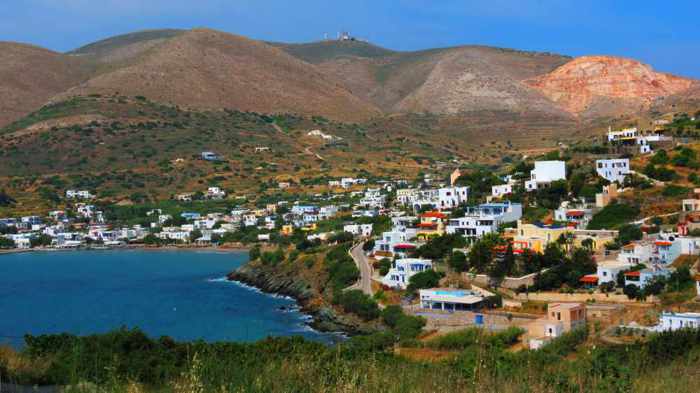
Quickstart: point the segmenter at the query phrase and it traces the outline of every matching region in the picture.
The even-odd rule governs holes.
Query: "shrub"
[[[372,320],[377,318],[380,314],[376,301],[359,290],[349,290],[347,291],[338,291],[335,295],[333,301],[335,304],[339,305],[347,312],[353,313],[359,316],[365,320]]]
[[[378,263],[379,271],[380,275],[385,276],[389,271],[393,262],[390,259],[386,258],[382,258]]]
[[[613,202],[594,215],[589,224],[588,225],[588,229],[611,229],[619,227],[626,223],[635,219],[639,213],[639,208],[631,205],[619,202]]]
[[[685,187],[680,186],[672,184],[670,184],[665,186],[662,192],[662,195],[666,197],[676,197],[681,196],[688,193],[689,190]]]
[[[415,292],[420,289],[433,288],[439,286],[439,282],[443,275],[431,269],[416,274],[411,276],[407,290],[410,292]]]

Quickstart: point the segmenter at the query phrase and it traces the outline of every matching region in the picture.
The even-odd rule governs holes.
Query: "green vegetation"
[[[677,197],[682,196],[689,193],[690,190],[688,188],[677,185],[671,184],[665,186],[662,192],[662,195],[666,197]]]
[[[0,206],[8,206],[13,205],[16,201],[5,192],[5,190],[0,189]]]
[[[425,319],[421,317],[405,315],[400,305],[389,305],[381,312],[382,320],[386,326],[390,328],[399,341],[415,339],[421,332],[426,323]]]
[[[378,318],[380,314],[378,306],[375,300],[370,297],[359,290],[351,290],[343,291],[341,290],[336,292],[333,300],[334,304],[340,305],[344,311],[355,314],[367,321]]]
[[[15,242],[11,239],[6,238],[2,236],[0,236],[0,249],[10,249],[15,248]]]
[[[443,350],[465,350],[471,347],[485,346],[493,346],[506,348],[517,343],[519,337],[525,332],[521,329],[516,327],[512,327],[495,334],[491,334],[479,328],[470,328],[442,335],[427,342],[426,346],[431,348]]]
[[[451,235],[449,234],[443,234],[443,235],[431,238],[427,243],[418,248],[416,252],[419,257],[431,259],[435,260],[439,260],[444,258],[451,254],[453,249],[458,248],[462,248],[466,246],[466,240],[463,236],[456,234]]]
[[[565,254],[557,245],[550,243],[540,257],[544,266],[549,269],[536,275],[534,285],[527,290],[550,290],[562,288],[564,286],[571,288],[577,288],[581,286],[579,279],[586,274],[591,274],[596,272],[596,264],[592,257],[591,251],[584,248],[575,248],[570,255]]]
[[[613,202],[594,215],[592,219],[588,225],[588,229],[615,229],[634,220],[639,214],[639,208],[625,203],[613,201]]]
[[[439,281],[444,275],[431,269],[414,274],[409,280],[409,284],[407,287],[407,292],[415,292],[421,289],[434,288],[439,286]]]
[[[455,357],[439,362],[418,362],[391,353],[397,338],[389,332],[357,337],[333,347],[296,338],[271,338],[251,344],[233,343],[176,342],[169,338],[151,339],[139,331],[122,329],[111,333],[81,337],[69,335],[27,336],[23,352],[0,351],[0,369],[4,382],[32,385],[67,385],[69,393],[94,391],[94,383],[102,390],[116,393],[139,392],[319,392],[326,391],[399,393],[418,392],[547,392],[570,393],[585,391],[613,393],[636,392],[694,392],[697,385],[696,370],[700,353],[700,330],[685,330],[655,334],[645,340],[617,346],[602,343],[594,346],[581,346],[588,337],[586,329],[575,330],[553,341],[540,350],[511,352],[505,350],[521,332],[515,329],[492,335],[476,331],[457,332],[428,342],[428,347],[449,349]],[[385,312],[387,320],[396,321],[396,312]]]
[[[336,293],[353,284],[359,279],[360,273],[351,257],[348,253],[351,244],[347,243],[333,247],[326,255],[324,261],[325,267],[329,275],[329,281],[334,292]]]

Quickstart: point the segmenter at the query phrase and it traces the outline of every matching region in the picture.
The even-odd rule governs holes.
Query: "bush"
[[[380,314],[380,312],[376,301],[359,290],[349,290],[347,291],[338,291],[335,295],[333,300],[334,304],[340,305],[344,310],[346,312],[353,313],[359,316],[365,320],[372,320],[378,318]]]
[[[431,269],[416,274],[412,276],[409,280],[409,284],[407,288],[408,292],[415,292],[420,289],[433,288],[439,286],[439,282],[443,275]]]
[[[417,249],[418,256],[425,258],[436,260],[441,259],[448,255],[456,248],[463,248],[466,244],[466,240],[463,236],[456,234],[445,234],[441,236],[432,238],[424,245]]]
[[[454,252],[450,257],[448,263],[450,267],[454,270],[458,272],[463,272],[468,270],[469,264],[467,258],[465,254],[461,252]]]
[[[0,236],[0,249],[8,249],[15,248],[16,246],[15,242],[11,239]]]
[[[278,248],[278,249],[272,252],[263,252],[260,258],[263,264],[268,265],[277,265],[285,260],[285,254],[282,249]]]
[[[685,187],[684,187],[672,184],[670,184],[665,186],[662,192],[662,195],[666,197],[676,197],[684,195],[688,193],[690,191]]]
[[[381,276],[385,276],[389,271],[392,265],[392,261],[387,258],[383,258],[378,262],[379,272]]]
[[[425,319],[421,317],[406,315],[403,311],[400,306],[394,305],[389,305],[381,313],[383,322],[393,331],[399,341],[409,340],[417,337],[421,332],[426,323]]]
[[[643,233],[639,227],[631,224],[627,224],[620,227],[617,241],[620,245],[624,245],[628,244],[632,241],[637,240],[641,240],[643,236]]]
[[[589,224],[588,225],[588,229],[613,229],[621,226],[635,219],[639,213],[639,208],[631,205],[619,202],[613,202],[594,215]]]
[[[360,273],[352,258],[348,254],[349,243],[333,247],[326,255],[324,262],[327,271],[329,275],[329,280],[334,290],[337,291],[350,285],[357,281],[360,277]]]

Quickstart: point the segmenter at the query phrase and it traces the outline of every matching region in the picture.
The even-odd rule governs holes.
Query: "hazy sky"
[[[17,0],[0,0],[0,40],[27,42],[60,51],[69,50],[102,38],[142,29],[207,27],[265,40],[300,42],[322,39],[326,33],[333,37],[340,30],[348,30],[354,35],[391,49],[408,50],[464,44],[481,44],[529,50],[547,51],[570,55],[603,54],[635,58],[650,64],[659,70],[700,78],[700,13],[697,0],[636,1],[618,0],[492,0],[486,1],[422,0],[348,0],[344,2],[329,0]]]

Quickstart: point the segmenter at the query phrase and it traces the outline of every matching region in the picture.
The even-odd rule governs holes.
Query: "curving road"
[[[349,250],[349,253],[355,262],[360,272],[360,278],[357,283],[350,287],[352,289],[358,289],[369,296],[373,296],[372,283],[372,279],[373,269],[363,249],[364,242],[360,242]]]

